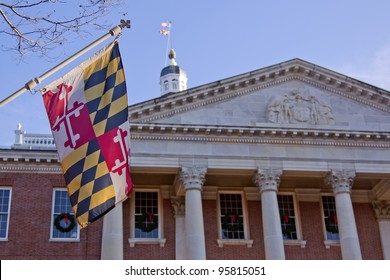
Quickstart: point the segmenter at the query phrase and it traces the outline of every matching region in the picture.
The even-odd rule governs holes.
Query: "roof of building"
[[[186,75],[185,71],[180,67],[177,65],[169,65],[162,69],[160,76],[161,77],[162,77],[169,74],[184,74]]]
[[[170,60],[170,65],[169,65],[162,69],[160,76],[161,77],[162,77],[168,74],[179,74],[186,75],[186,73],[182,68],[178,66],[175,60],[176,58],[176,54],[174,50],[172,49],[171,49],[168,56]]]

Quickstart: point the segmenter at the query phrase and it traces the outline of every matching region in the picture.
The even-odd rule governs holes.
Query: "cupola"
[[[176,60],[176,55],[175,50],[171,49],[168,56],[170,60],[169,65],[162,69],[160,76],[160,90],[162,95],[169,93],[179,92],[187,89],[187,77],[186,73],[182,68],[177,65]]]

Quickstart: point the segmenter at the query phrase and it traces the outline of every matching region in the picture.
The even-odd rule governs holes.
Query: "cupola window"
[[[178,88],[178,80],[177,79],[173,79],[172,82],[172,86],[173,90],[177,90]]]
[[[164,89],[165,91],[169,90],[169,84],[167,80],[165,80],[164,83]]]

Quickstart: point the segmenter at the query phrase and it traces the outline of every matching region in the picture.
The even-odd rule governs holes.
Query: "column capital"
[[[273,191],[277,192],[280,183],[280,179],[282,174],[282,170],[280,169],[258,169],[253,179],[255,184],[259,189],[260,193],[267,191]]]
[[[185,200],[182,198],[177,197],[173,197],[171,200],[171,204],[173,208],[174,212],[174,216],[176,217],[183,216],[184,218],[185,214]]]
[[[338,171],[332,170],[326,175],[325,180],[325,184],[331,187],[334,195],[341,193],[350,193],[352,188],[353,183],[355,178],[355,171],[351,170],[340,170]]]
[[[198,167],[194,166],[196,167],[182,167],[181,169],[180,176],[180,180],[184,187],[185,192],[192,189],[197,189],[201,191],[202,191],[203,184],[205,180],[205,176],[207,171],[207,168],[203,167]]]
[[[390,201],[374,200],[376,201],[372,201],[372,203],[375,213],[377,219],[379,220],[383,220],[385,219],[390,220]]]

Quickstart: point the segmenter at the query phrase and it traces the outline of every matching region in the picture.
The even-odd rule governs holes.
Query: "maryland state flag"
[[[132,189],[132,184],[129,172],[129,136],[128,105],[125,78],[118,45],[115,41],[66,75],[45,88],[43,94],[44,103],[49,119],[67,186],[68,193],[75,216],[81,228],[98,219],[127,198]]]

